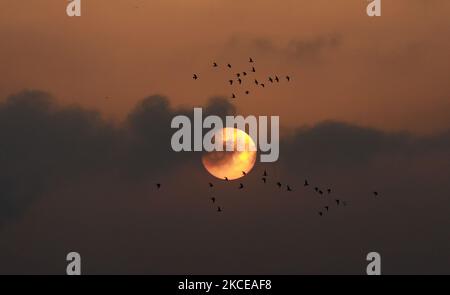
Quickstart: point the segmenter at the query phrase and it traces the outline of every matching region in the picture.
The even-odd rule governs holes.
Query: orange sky
[[[448,129],[450,121],[450,90],[448,75],[450,68],[450,0],[407,0],[383,1],[383,17],[369,18],[365,13],[366,0],[191,0],[107,0],[83,1],[83,15],[79,18],[68,18],[65,13],[66,0],[0,0],[0,95],[1,99],[25,88],[49,91],[65,103],[76,104],[99,109],[108,117],[121,119],[142,98],[156,93],[167,95],[175,106],[192,106],[202,104],[208,97],[218,95],[229,96],[228,74],[214,72],[210,66],[211,62],[231,63],[241,70],[248,68],[247,59],[251,55],[257,62],[259,80],[275,73],[293,75],[294,81],[290,84],[284,83],[276,88],[252,90],[251,96],[237,98],[236,103],[239,113],[279,115],[284,126],[299,126],[332,119],[390,130],[407,130],[419,133],[429,133]],[[193,72],[200,73],[201,79],[195,83],[191,78]]]

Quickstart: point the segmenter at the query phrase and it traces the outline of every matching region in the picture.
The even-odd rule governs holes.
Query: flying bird
[[[222,212],[223,211],[221,207],[218,207],[217,210],[217,212]]]
[[[244,187],[245,186],[241,183],[240,182],[239,189],[243,189]]]
[[[263,176],[266,176],[264,177],[268,176],[267,173],[267,172],[268,171],[264,170]]]
[[[233,80],[229,80],[230,85],[233,85]]]
[[[340,204],[340,200],[338,199],[335,200],[337,204],[338,206]]]
[[[262,180],[265,184],[267,181],[266,177],[263,177]]]
[[[325,206],[324,208],[328,211],[329,211],[329,206]]]
[[[218,67],[218,65],[215,61],[213,64],[213,67]]]
[[[255,74],[256,70],[255,67],[252,67],[252,72],[254,72]]]
[[[232,98],[236,98],[236,96],[233,92],[232,97]]]
[[[262,83],[261,85],[264,89],[265,88],[265,84]]]
[[[272,78],[273,77],[269,77],[269,80],[272,84],[274,82]]]
[[[242,80],[239,78],[238,80],[239,84],[242,84]]]
[[[331,194],[331,189],[327,189],[328,194]]]
[[[161,184],[159,183],[157,183],[156,186],[158,190],[161,188]]]
[[[247,91],[245,92],[247,96],[250,92],[248,91]]]
[[[228,177],[224,177],[225,182],[226,181],[229,181]]]
[[[287,81],[290,82],[291,79],[290,76],[286,76]]]
[[[258,79],[257,81],[255,78],[255,84],[258,85],[259,85]]]
[[[317,187],[314,188],[316,192],[319,192],[319,188]]]
[[[275,79],[276,82],[279,82],[280,81],[278,76],[276,76]]]
[[[250,63],[254,63],[253,59],[250,57],[249,60]]]
[[[379,193],[376,191],[375,191],[372,193],[376,196],[379,196]]]
[[[209,183],[209,187],[212,188],[215,186],[211,183]]]
[[[194,74],[193,77],[194,80],[197,80],[199,78],[197,74]]]
[[[213,197],[209,199],[213,202],[211,203],[214,203],[216,202],[216,199],[217,198]]]
[[[323,216],[323,213],[321,212],[317,213],[320,215],[318,216]]]
[[[243,72],[243,75],[246,76],[247,76],[247,72]]]
[[[235,75],[239,78],[241,75],[242,74],[238,73]]]
[[[282,186],[281,182],[277,182],[277,185],[280,189]]]
[[[323,191],[321,190],[319,190],[319,194],[322,195],[323,195]]]
[[[293,190],[291,188],[288,184],[287,186],[287,191],[290,192]]]
[[[243,176],[246,176],[248,174],[244,171],[242,171]]]
[[[305,180],[304,184],[305,188],[307,186],[309,186],[308,180]]]
[[[232,68],[231,64],[227,64],[228,68]]]

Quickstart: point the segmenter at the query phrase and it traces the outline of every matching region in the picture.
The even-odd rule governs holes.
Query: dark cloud
[[[289,161],[289,165],[293,167],[312,167],[320,163],[320,168],[334,167],[363,166],[368,164],[381,154],[399,155],[400,154],[409,153],[411,148],[415,147],[412,137],[405,133],[390,134],[377,130],[369,128],[364,128],[349,124],[329,121],[321,123],[309,128],[300,128],[287,138],[284,147],[285,157],[289,157],[299,151],[301,151],[302,157],[293,157],[299,161]]]
[[[17,216],[36,198],[41,195],[61,177],[68,176],[75,177],[86,172],[86,167],[90,170],[97,169],[105,169],[104,164],[108,155],[108,146],[113,143],[113,130],[102,121],[96,113],[74,108],[59,109],[48,94],[34,91],[28,91],[8,98],[0,107],[0,136],[3,142],[1,149],[0,194],[2,198],[0,208],[0,223]]]
[[[268,38],[261,37],[253,38],[247,38],[236,36],[230,40],[228,46],[229,50],[239,51],[244,49],[249,52],[256,52],[258,56],[269,57],[275,57],[276,60],[283,60],[291,62],[313,63],[321,61],[330,51],[337,50],[341,45],[343,41],[342,35],[335,33],[331,34],[326,34],[309,37],[304,37],[290,40],[287,44],[278,44]]]
[[[0,106],[0,137],[3,143],[0,152],[0,196],[0,224],[17,217],[37,198],[57,185],[60,180],[84,178],[88,175],[101,174],[115,174],[127,180],[139,180],[160,173],[196,156],[188,153],[174,153],[170,147],[170,139],[174,131],[169,126],[174,115],[181,114],[192,117],[192,112],[185,110],[175,110],[170,107],[168,99],[161,96],[151,96],[140,102],[129,115],[125,123],[117,127],[101,118],[99,113],[76,107],[62,107],[57,105],[51,95],[37,91],[26,91],[7,98]],[[224,98],[213,98],[205,108],[205,115],[214,114],[222,117],[233,112],[234,108]]]
[[[0,107],[0,135],[2,139],[0,183],[0,214],[2,242],[0,246],[1,273],[64,273],[66,253],[75,249],[82,253],[84,273],[205,274],[219,274],[223,273],[250,274],[365,273],[365,255],[371,251],[381,252],[383,273],[448,273],[450,240],[447,233],[450,226],[448,215],[450,188],[448,177],[450,173],[450,133],[421,137],[405,133],[390,133],[339,122],[328,122],[283,133],[279,163],[258,164],[248,177],[239,181],[245,182],[246,190],[238,190],[236,181],[227,183],[215,180],[202,169],[197,153],[170,153],[170,121],[175,114],[192,115],[192,110],[185,108],[177,110],[171,107],[167,98],[153,95],[139,103],[124,122],[117,126],[102,119],[98,113],[74,107],[57,106],[48,94],[37,92],[24,92],[7,99]],[[205,108],[205,114],[232,115],[236,110],[224,98],[214,98]],[[314,187],[332,188],[333,196],[319,197],[312,189],[302,187],[306,177]],[[212,193],[224,210],[219,216],[209,199]],[[290,185],[295,192],[289,193],[276,187],[277,180]],[[334,206],[334,197],[349,202],[346,208]],[[322,219],[316,213],[327,205],[332,208]],[[265,169],[269,173],[267,185],[262,184],[260,177]],[[160,192],[153,189],[156,179],[164,184]],[[381,196],[376,199],[372,194],[373,189],[379,191]],[[207,184],[211,181],[216,185],[212,192]]]
[[[335,34],[333,35],[319,36],[311,39],[305,40],[293,40],[290,42],[285,50],[288,54],[296,59],[304,61],[305,60],[316,59],[329,50],[335,49],[339,46],[342,41],[341,35]]]

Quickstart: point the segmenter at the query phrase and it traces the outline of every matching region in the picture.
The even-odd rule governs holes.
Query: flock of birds
[[[312,189],[318,196],[325,196],[323,195],[333,196],[334,194],[332,188],[323,189],[317,186]],[[287,192],[292,192],[294,191],[293,187],[289,184],[284,184],[279,181],[275,183],[278,188],[281,189],[285,188]],[[345,207],[349,204],[347,201],[340,198],[335,198],[331,201],[337,206]],[[218,205],[217,204],[217,198],[213,196],[208,199],[216,206],[215,208],[218,213],[223,213],[223,207]],[[321,217],[330,211],[331,208],[329,204],[321,208],[317,213]],[[267,170],[264,170],[261,181],[264,185],[268,183],[269,177]],[[308,179],[305,179],[303,185],[304,188],[312,187]],[[240,182],[237,188],[239,190],[245,189],[244,183]],[[379,197],[380,195],[378,191],[373,191],[373,197]],[[214,189],[215,185],[211,182],[209,182],[208,185],[210,189]],[[156,186],[157,190],[161,190],[161,183],[157,183]],[[247,176],[247,172],[242,171],[242,175],[243,177]],[[227,177],[223,177],[226,182],[230,181]]]
[[[230,97],[233,98],[237,98],[237,91],[236,86],[245,87],[245,95],[250,95],[249,85],[248,83],[252,84],[257,87],[266,88],[266,86],[279,83],[283,80],[280,76],[276,75],[270,76],[263,79],[259,79],[255,76],[257,72],[254,59],[251,56],[248,61],[250,67],[246,70],[242,70],[238,72],[233,74],[234,76],[230,78],[227,82],[230,86],[234,87]],[[233,71],[233,66],[229,63],[221,67],[217,62],[213,62],[212,67],[216,69],[222,68],[226,67],[229,71]],[[193,73],[193,80],[200,80],[200,75]],[[290,82],[292,78],[288,74],[283,78],[288,82]]]
[[[230,86],[247,86],[247,81],[255,80],[251,83],[259,87],[265,88],[269,84],[274,84],[279,83],[283,80],[277,75],[270,76],[263,80],[259,80],[253,76],[258,72],[255,67],[255,63],[254,59],[250,57],[248,61],[250,68],[246,71],[241,71],[233,75],[235,76],[227,81]],[[307,178],[303,183],[303,187],[306,189],[312,188],[313,192],[320,196],[332,196],[334,197],[330,200],[334,206],[340,206],[345,207],[349,204],[347,201],[337,197],[331,188],[322,189],[318,186],[312,186]],[[290,193],[294,191],[293,186],[278,181],[274,183],[280,190],[284,189]],[[213,196],[208,199],[214,205],[216,212],[221,213],[224,211],[222,206],[217,205],[218,201],[216,197]],[[321,218],[323,216],[332,209],[330,204],[329,204],[320,208],[317,213]],[[269,175],[266,169],[261,177],[262,184],[265,185],[269,183]],[[240,182],[237,188],[239,190],[244,190],[245,187],[244,183]],[[212,68],[220,68],[220,65],[216,62],[212,62]],[[228,68],[229,72],[233,70],[233,66],[228,63],[224,67]],[[156,190],[161,190],[162,186],[162,183],[156,183]],[[200,78],[199,74],[193,74],[193,80],[199,80]],[[380,196],[379,191],[374,191],[372,195],[376,197]],[[284,79],[288,82],[291,82],[291,77],[287,75]],[[211,190],[215,187],[213,183],[209,182],[209,187]],[[237,98],[236,92],[232,92],[231,98]],[[247,176],[247,172],[243,171],[241,176],[243,177]],[[249,96],[250,92],[246,87],[245,94]],[[223,178],[226,182],[230,181],[227,176]]]

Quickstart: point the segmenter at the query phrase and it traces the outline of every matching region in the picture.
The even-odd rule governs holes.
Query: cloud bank
[[[364,273],[364,257],[370,250],[379,250],[384,258],[385,273],[448,273],[450,240],[447,235],[450,186],[448,182],[450,155],[450,133],[421,137],[405,133],[389,133],[339,122],[327,122],[282,133],[280,161],[274,164],[259,164],[245,180],[246,190],[238,193],[236,183],[224,183],[209,176],[201,166],[198,153],[173,153],[170,148],[170,120],[177,114],[192,115],[190,108],[174,109],[164,96],[151,96],[141,101],[121,124],[113,124],[105,120],[96,112],[73,106],[59,106],[49,94],[37,91],[26,91],[7,98],[0,106],[0,232],[2,236],[0,273],[63,273],[65,252],[78,248],[86,262],[85,271],[89,273],[292,273]],[[205,113],[223,116],[234,114],[237,110],[225,98],[213,98],[205,107]],[[350,204],[345,209],[334,207],[326,217],[320,220],[316,212],[334,204],[334,198],[345,200]],[[310,188],[303,188],[304,179],[323,189],[332,188],[334,196],[320,197]],[[219,217],[208,201],[213,193],[225,210]],[[276,187],[277,180],[290,185],[295,192],[289,193]],[[263,185],[260,178],[264,169],[269,172],[268,185]],[[156,181],[163,183],[163,190],[157,193],[153,187]],[[207,184],[211,181],[216,184],[215,192],[210,191]],[[374,199],[372,190],[380,191],[382,197]]]

